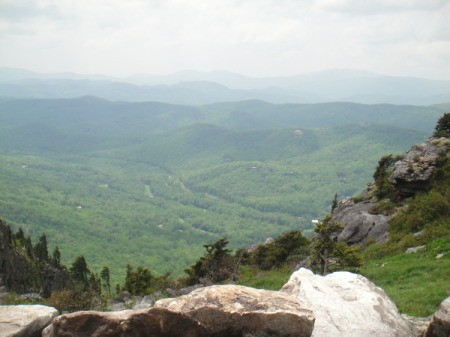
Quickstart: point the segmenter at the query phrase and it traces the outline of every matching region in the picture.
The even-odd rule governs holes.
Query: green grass
[[[400,254],[379,259],[369,259],[359,272],[384,290],[397,306],[401,313],[422,317],[431,315],[436,311],[443,299],[450,296],[450,236],[430,242],[427,246],[426,252],[413,254]],[[278,290],[287,282],[292,272],[292,267],[288,266],[268,271],[261,271],[246,266],[241,268],[240,273],[241,277],[236,284],[263,289]],[[442,258],[436,259],[436,254],[444,253]]]
[[[427,245],[427,251],[423,253],[407,254],[401,254],[390,256],[377,260],[369,260],[360,272],[367,277],[378,286],[384,289],[389,296],[394,301],[401,312],[415,316],[427,316],[433,314],[437,309],[441,301],[450,295],[450,237],[436,240]],[[437,253],[445,253],[442,258],[436,259]]]
[[[255,268],[245,266],[240,268],[240,272],[241,276],[237,282],[237,284],[260,289],[275,290],[280,290],[284,284],[288,281],[290,276],[292,273],[292,266],[287,266],[267,271],[262,271]]]

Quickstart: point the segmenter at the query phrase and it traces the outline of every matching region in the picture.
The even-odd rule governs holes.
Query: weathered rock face
[[[309,270],[303,268],[293,274],[287,284],[283,287],[282,291],[295,297],[303,307],[312,310],[316,319],[312,337],[359,337],[363,336],[378,337],[412,337],[414,333],[407,321],[401,317],[395,305],[381,289],[377,287],[363,276],[347,272],[337,272],[324,276],[315,275]]]
[[[442,155],[443,152],[448,151],[449,146],[448,141],[437,139],[431,139],[425,143],[416,145],[415,145],[408,151],[403,159],[395,163],[393,171],[389,179],[390,183],[393,185],[399,196],[404,197],[409,197],[414,195],[419,191],[429,190],[431,183],[431,177],[435,167],[437,158]]]
[[[9,305],[5,306],[0,306],[0,337],[37,337],[41,336],[42,330],[51,323],[52,319],[58,315],[58,311],[54,308],[40,305],[18,305],[16,306]]]
[[[345,226],[341,233],[338,236],[338,241],[350,244],[363,244],[369,239],[379,243],[387,240],[389,226],[388,222],[390,217],[380,214],[370,214],[368,211],[376,204],[371,201],[363,201],[356,204],[350,197],[341,201],[333,212],[332,216],[332,220],[344,224]]]
[[[449,297],[443,301],[440,306],[438,310],[434,315],[430,324],[425,334],[425,337],[450,337],[450,297]]]
[[[252,336],[264,337],[289,336],[293,337],[310,336],[312,332],[314,323],[314,317],[311,311],[305,309],[291,296],[278,292],[254,289],[248,287],[229,285],[213,286],[198,289],[187,295],[177,298],[160,300],[155,303],[155,307],[166,308],[172,311],[183,313],[195,319],[207,328],[209,336],[231,337]]]
[[[145,310],[138,310],[134,311],[130,310],[115,312],[97,312],[87,311],[74,313],[60,316],[53,320],[53,324],[46,328],[42,334],[43,337],[121,337],[127,336],[138,337],[171,337],[175,336],[186,337],[204,337],[209,336],[206,332],[205,328],[191,318],[181,313],[175,313],[162,308],[153,308]]]

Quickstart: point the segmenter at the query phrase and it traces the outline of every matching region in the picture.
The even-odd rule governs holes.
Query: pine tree
[[[334,196],[332,203],[331,210],[332,214],[333,212],[336,208],[338,205],[338,196],[337,192]]]
[[[310,248],[311,252],[311,266],[315,267],[319,269],[320,274],[325,275],[329,272],[331,266],[339,266],[339,268],[358,267],[362,265],[362,259],[359,253],[359,247],[355,246],[349,246],[343,242],[337,242],[337,233],[342,230],[343,226],[336,222],[331,220],[331,216],[327,216],[323,222],[319,222],[314,229],[315,234],[312,239]]]
[[[110,278],[110,273],[109,268],[105,266],[102,270],[100,274],[100,277],[103,281],[103,286],[110,295],[111,291]]]
[[[58,246],[56,246],[53,252],[53,256],[52,261],[53,265],[57,267],[60,267],[61,263],[61,254],[59,250]]]
[[[39,260],[43,261],[47,261],[49,260],[47,244],[47,241],[45,233],[41,235],[39,239],[39,242],[35,244],[34,251],[35,257]]]
[[[232,276],[233,263],[233,259],[230,254],[230,250],[225,247],[229,244],[228,239],[222,238],[214,243],[203,245],[207,252],[207,254],[201,257],[196,263],[184,271],[188,274],[188,284],[196,284],[202,278],[206,278],[215,283],[220,282],[227,278]]]
[[[81,283],[86,287],[88,284],[88,277],[90,273],[85,259],[84,256],[78,256],[72,265],[70,269],[70,273],[74,281]]]
[[[450,138],[450,112],[446,113],[439,119],[435,128],[435,132],[433,134],[434,137],[443,137]]]

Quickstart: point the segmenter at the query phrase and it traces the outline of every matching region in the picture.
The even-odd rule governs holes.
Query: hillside
[[[126,139],[144,137],[153,134],[174,130],[199,123],[207,123],[231,129],[251,130],[281,128],[321,128],[352,124],[380,124],[429,132],[433,131],[434,123],[445,110],[445,106],[431,106],[427,107],[380,104],[381,105],[367,105],[351,103],[297,104],[272,104],[261,101],[247,101],[215,104],[197,107],[154,102],[131,103],[127,102],[113,102],[88,96],[71,99],[18,99],[4,98],[0,99],[0,129],[14,133],[14,128],[25,127],[29,124],[48,127],[70,135],[89,136]],[[5,137],[3,141],[9,140]]]
[[[331,265],[332,270],[347,269],[361,273],[387,292],[402,312],[410,315],[425,317],[435,312],[442,300],[450,295],[448,276],[450,272],[450,171],[449,160],[450,150],[448,114],[445,122],[440,123],[440,127],[426,143],[413,145],[404,155],[397,157],[386,155],[379,160],[379,164],[374,173],[374,181],[360,194],[352,198],[346,198],[337,203],[328,217],[324,218],[323,223],[330,228],[337,224],[339,229],[331,235],[337,244],[349,244],[351,248],[361,252],[360,269],[353,266]],[[243,270],[244,277],[238,283],[262,288],[279,289],[290,276],[291,270],[286,264],[284,267],[263,272]],[[300,265],[317,268],[312,258],[303,260]],[[269,245],[261,245],[256,250],[266,248]],[[272,245],[276,245],[280,238],[276,238]],[[338,259],[338,252],[331,259]],[[316,238],[321,236],[317,231]]]
[[[115,280],[121,279],[127,263],[149,266],[159,274],[171,270],[177,275],[202,252],[201,244],[228,236],[234,248],[250,245],[291,229],[311,229],[311,219],[320,218],[328,212],[333,194],[338,193],[340,197],[356,195],[368,181],[378,158],[387,151],[397,153],[424,139],[439,112],[438,108],[398,106],[370,106],[350,104],[301,105],[274,105],[257,101],[194,107],[151,102],[140,103],[110,102],[91,96],[76,99],[36,100],[0,99],[0,216],[16,228],[21,227],[35,239],[44,232],[48,235],[50,248],[60,245],[63,262],[70,263],[77,256],[85,254],[93,270],[99,270],[107,263]],[[376,125],[377,119],[372,116],[382,113],[386,114],[389,125]],[[245,111],[251,116],[248,123],[241,122]],[[349,120],[357,124],[345,125]]]
[[[48,141],[48,135],[34,139],[28,134],[13,134],[17,137],[30,137],[29,143],[10,149],[0,157],[1,182],[0,211],[3,218],[16,227],[20,226],[34,237],[45,231],[51,248],[57,245],[61,248],[63,262],[68,263],[83,253],[95,271],[107,263],[115,280],[121,279],[127,263],[151,266],[158,274],[170,270],[179,273],[202,252],[202,244],[227,236],[235,248],[263,241],[268,236],[275,236],[289,229],[309,229],[313,218],[319,218],[328,211],[332,196],[336,193],[342,196],[356,194],[368,180],[377,158],[387,149],[396,153],[425,136],[421,132],[381,126],[365,127],[355,126],[316,130],[303,130],[301,137],[291,129],[256,131],[233,131],[209,125],[198,125],[165,134],[151,136],[146,140],[126,146],[98,149],[106,143],[72,142],[66,137],[67,145],[79,147],[71,154],[60,140]]]

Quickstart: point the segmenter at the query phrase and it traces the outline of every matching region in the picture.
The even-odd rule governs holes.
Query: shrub
[[[106,298],[93,291],[80,291],[73,289],[64,289],[64,290],[52,292],[52,293],[48,301],[49,305],[54,307],[61,312],[71,312],[83,310],[95,310],[93,309],[101,310],[106,308]]]
[[[382,157],[379,161],[377,167],[373,176],[377,189],[376,191],[376,195],[378,199],[387,198],[394,199],[395,192],[388,179],[392,171],[395,162],[402,159],[402,156],[394,156],[391,154]]]
[[[390,222],[392,233],[409,232],[413,232],[421,230],[428,224],[430,224],[443,218],[450,218],[450,197],[449,193],[443,194],[434,190],[432,190],[425,194],[418,195],[411,200],[407,209],[398,213]]]
[[[391,215],[395,211],[396,205],[392,201],[388,199],[385,199],[380,201],[373,206],[367,211],[369,212],[367,213],[377,215],[375,214]]]
[[[277,267],[279,267],[289,261],[298,261],[307,256],[309,243],[308,239],[304,237],[300,231],[291,231],[283,234],[275,239],[272,243],[260,245],[250,254],[249,262],[257,266],[263,270],[268,270]]]
[[[434,137],[443,137],[450,138],[450,112],[446,113],[439,119],[435,128],[435,132],[433,134]]]

